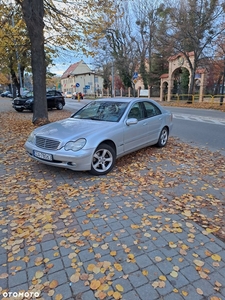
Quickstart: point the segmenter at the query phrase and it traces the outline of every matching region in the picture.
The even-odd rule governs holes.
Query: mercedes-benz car
[[[109,99],[94,100],[79,110],[70,117],[38,128],[33,131],[28,138],[25,144],[26,150],[30,157],[38,161],[48,165],[71,169],[77,171],[84,171],[88,170],[92,175],[104,175],[111,171],[115,164],[116,158],[148,146],[155,144],[160,147],[164,147],[167,143],[169,134],[171,131],[173,123],[173,117],[171,113],[166,110],[153,100],[140,98],[115,98]]]
[[[13,108],[17,111],[20,112],[21,112],[24,110],[28,110],[33,111],[34,99],[33,92],[29,92],[20,97],[15,98],[12,103]],[[48,90],[46,94],[48,108],[55,108],[59,110],[62,110],[64,105],[65,105],[65,101],[64,97],[61,92],[60,92],[56,90]]]

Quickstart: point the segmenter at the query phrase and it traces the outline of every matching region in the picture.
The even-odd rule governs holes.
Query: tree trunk
[[[46,67],[44,45],[44,24],[43,20],[44,16],[44,7],[43,0],[24,0],[22,1],[18,1],[21,5],[29,36],[31,44],[31,62],[33,77],[34,108],[33,109],[33,123],[40,125],[48,123],[48,115],[46,95]]]

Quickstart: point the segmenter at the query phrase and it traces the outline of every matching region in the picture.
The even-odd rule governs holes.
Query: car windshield
[[[94,101],[84,107],[73,115],[72,114],[72,118],[81,119],[87,119],[103,121],[116,122],[118,122],[122,116],[128,104],[127,102],[104,101],[103,101]]]
[[[28,98],[33,97],[33,92],[28,92],[26,93],[25,93],[20,97],[24,98]]]

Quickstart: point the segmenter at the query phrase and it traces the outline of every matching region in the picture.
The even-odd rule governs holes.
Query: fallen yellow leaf
[[[213,254],[212,253],[211,258],[216,261],[221,261],[221,257],[217,254]]]
[[[148,271],[147,270],[143,270],[142,273],[145,277],[146,276],[148,275]]]
[[[165,281],[168,279],[163,275],[160,275],[159,278],[160,280]]]
[[[173,270],[170,274],[173,278],[177,278],[178,276],[178,272],[174,271]]]
[[[113,295],[114,299],[117,300],[121,299],[122,297],[122,295],[118,292],[114,292]]]
[[[80,273],[76,273],[74,274],[70,277],[70,281],[74,283],[78,282],[80,278]]]
[[[115,263],[114,266],[117,271],[122,271],[122,269],[123,269],[121,265],[117,263]]]
[[[57,287],[58,285],[58,281],[56,280],[52,280],[49,285],[50,288],[53,289]]]
[[[40,278],[45,274],[41,271],[37,271],[35,274],[35,278],[39,279]]]
[[[203,291],[199,288],[196,289],[196,290],[199,295],[203,295]]]
[[[118,285],[117,283],[116,288],[119,292],[123,292],[124,290],[124,289],[119,283]]]
[[[194,264],[200,267],[202,267],[204,264],[204,262],[200,260],[196,259],[192,262],[194,262]]]
[[[91,281],[90,287],[92,290],[96,290],[100,287],[101,283],[99,280],[94,279],[94,280]]]
[[[58,294],[55,296],[55,300],[62,300],[63,298],[62,294]]]

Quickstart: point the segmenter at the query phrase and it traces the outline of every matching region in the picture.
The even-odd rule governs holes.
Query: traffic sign
[[[78,83],[76,83],[76,87],[80,87],[80,84]]]
[[[90,89],[90,85],[85,85],[85,89]]]
[[[133,80],[134,79],[138,78],[138,72],[134,72],[133,76]]]

